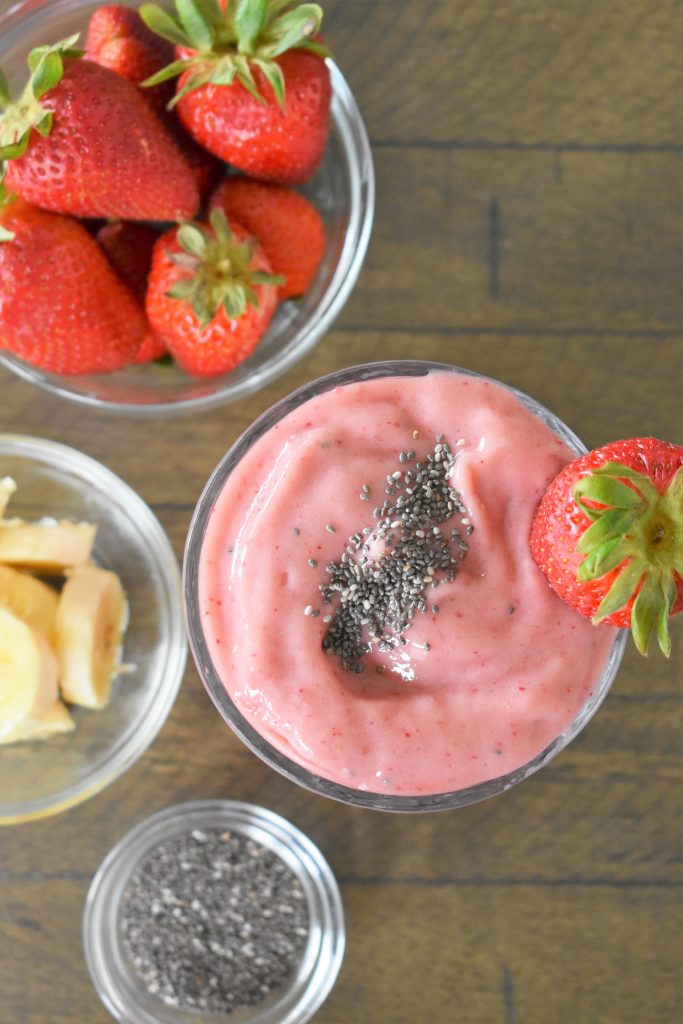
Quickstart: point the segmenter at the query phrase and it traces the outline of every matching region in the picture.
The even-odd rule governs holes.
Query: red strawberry
[[[216,210],[211,214],[210,225],[185,224],[169,231],[156,243],[146,302],[147,316],[153,329],[164,341],[176,361],[187,373],[202,376],[212,376],[231,370],[250,355],[265,331],[275,309],[279,279],[270,273],[270,267],[263,251],[241,226],[234,222],[229,226],[222,211]]]
[[[316,273],[324,252],[325,242],[323,222],[317,211],[305,197],[286,186],[264,183],[241,177],[231,177],[223,181],[210,199],[209,208],[220,207],[228,217],[236,220],[258,239],[274,272],[283,276],[286,282],[277,290],[279,300],[303,294],[308,288]]]
[[[130,219],[173,220],[194,215],[200,201],[192,175],[183,157],[138,89],[121,76],[88,60],[76,59],[71,48],[77,36],[53,46],[34,50],[29,61],[34,71],[20,101],[8,104],[0,122],[0,160],[8,160],[7,181],[24,199],[44,208],[80,216]]]
[[[138,222],[112,221],[102,226],[96,233],[96,240],[105,253],[111,265],[121,279],[129,288],[140,302],[144,303],[147,287],[147,280],[151,265],[153,248],[159,236],[158,232],[146,224]]]
[[[631,628],[637,648],[645,654],[651,633],[656,628],[659,644],[666,655],[670,650],[668,618],[683,608],[683,447],[649,437],[610,443],[573,461],[552,481],[536,512],[530,536],[531,554],[561,598],[593,621]]]
[[[94,62],[113,71],[137,85],[156,73],[173,60],[174,46],[149,29],[134,9],[118,4],[110,4],[98,8],[92,15],[87,29],[85,56]],[[164,83],[148,91],[148,97],[159,111],[172,99],[174,90],[170,83]]]
[[[313,174],[323,155],[328,134],[331,91],[329,72],[324,60],[325,48],[311,38],[317,34],[322,14],[318,5],[274,0],[248,0],[228,5],[226,9],[197,0],[177,2],[178,20],[152,4],[144,4],[139,11],[148,26],[177,45],[177,61],[148,82],[155,85],[169,76],[180,74],[176,96],[178,116],[197,141],[212,153],[253,177],[287,184],[303,182]]]
[[[87,58],[115,72],[138,86],[146,79],[158,72],[174,58],[174,46],[148,28],[134,9],[115,4],[97,8],[89,23],[86,44]],[[222,167],[211,155],[199,146],[185,130],[174,111],[166,109],[174,94],[173,82],[166,81],[157,86],[143,90],[186,162],[192,174],[201,198],[206,198],[222,172]]]
[[[142,309],[129,291],[118,279],[92,236],[73,218],[47,212],[16,199],[0,211],[0,271],[3,284],[0,300],[0,348],[44,370],[64,374],[93,373],[118,369],[134,359],[148,328]]]
[[[147,289],[147,281],[151,265],[154,245],[159,236],[158,232],[149,226],[138,222],[115,221],[106,224],[97,231],[95,237],[112,267],[143,306]],[[136,353],[134,362],[145,363],[156,359],[167,353],[166,345],[152,331],[148,331]]]

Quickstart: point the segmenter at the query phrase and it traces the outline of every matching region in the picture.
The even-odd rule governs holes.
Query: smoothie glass
[[[620,663],[626,639],[625,631],[617,632],[599,675],[592,685],[590,695],[568,726],[534,757],[516,769],[479,783],[452,791],[410,795],[357,789],[318,775],[276,747],[256,729],[232,699],[218,673],[207,642],[200,611],[199,590],[200,559],[208,522],[217,499],[230,475],[257,440],[299,406],[315,397],[344,385],[387,377],[419,378],[436,371],[464,375],[484,382],[488,378],[449,365],[416,361],[397,361],[362,365],[336,372],[302,387],[266,411],[236,442],[215,470],[198,502],[190,528],[186,546],[184,566],[184,590],[187,624],[191,648],[203,683],[222,717],[249,748],[268,764],[289,779],[316,793],[357,806],[381,810],[414,812],[456,808],[488,798],[509,789],[543,767],[577,735],[590,719],[605,697]],[[540,419],[577,456],[587,449],[566,425],[532,398],[496,381],[489,381],[514,395],[524,408]]]

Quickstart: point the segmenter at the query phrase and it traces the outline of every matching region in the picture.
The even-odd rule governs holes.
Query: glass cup
[[[300,189],[321,213],[325,230],[325,252],[315,278],[303,298],[280,303],[268,330],[251,356],[230,372],[211,378],[193,378],[165,361],[127,367],[112,373],[68,376],[45,372],[1,351],[0,364],[27,381],[77,403],[123,415],[156,416],[202,411],[248,396],[272,382],[307,354],[322,338],[344,306],[357,280],[369,242],[374,212],[375,180],[371,149],[362,117],[350,88],[336,64],[328,60],[332,86],[331,131],[323,159],[313,178]],[[100,4],[86,0],[21,0],[0,12],[0,63],[16,97],[28,74],[26,60],[30,49],[81,32],[81,45],[89,17]]]
[[[389,811],[425,811],[457,808],[501,793],[527,778],[552,760],[585,726],[605,698],[620,663],[626,640],[626,630],[617,632],[606,661],[590,697],[567,728],[529,762],[501,776],[455,791],[415,796],[359,790],[315,774],[269,742],[235,704],[218,674],[207,645],[200,612],[198,589],[199,564],[204,536],[215,503],[232,471],[258,439],[297,407],[322,393],[350,383],[397,376],[420,377],[437,370],[484,379],[478,374],[449,365],[419,361],[389,361],[352,367],[321,378],[300,388],[270,408],[247,429],[227,453],[210,478],[197,504],[186,542],[183,575],[186,620],[191,649],[202,681],[221,716],[246,745],[264,761],[287,778],[312,791],[356,806]],[[578,457],[587,450],[574,433],[550,411],[522,392],[494,381],[517,397],[521,404],[550,428]]]

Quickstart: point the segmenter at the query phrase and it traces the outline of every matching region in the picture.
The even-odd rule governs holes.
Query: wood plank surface
[[[370,132],[377,175],[377,206],[372,241],[360,280],[336,323],[320,345],[283,377],[242,402],[188,417],[146,421],[82,409],[34,388],[0,367],[0,429],[56,439],[91,454],[127,481],[153,507],[180,558],[194,505],[213,467],[245,427],[274,401],[321,373],[375,359],[423,358],[467,367],[517,386],[554,410],[590,447],[618,437],[649,433],[683,443],[681,104],[683,21],[678,0],[569,0],[561,4],[534,0],[327,0],[326,35],[356,95]],[[139,820],[171,803],[216,796],[251,801],[282,813],[320,845],[340,882],[349,933],[340,979],[313,1024],[674,1024],[681,1009],[683,774],[683,616],[673,624],[674,652],[670,660],[628,652],[605,703],[580,736],[544,770],[499,798],[455,812],[415,816],[372,814],[312,796],[267,768],[244,747],[217,716],[190,662],[173,712],[148,752],[105,792],[58,817],[0,830],[0,1024],[104,1024],[111,1019],[90,984],[80,943],[83,903],[93,874],[112,845]]]

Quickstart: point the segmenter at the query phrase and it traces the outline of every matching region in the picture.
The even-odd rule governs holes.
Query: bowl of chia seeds
[[[84,913],[83,938],[86,961],[94,985],[105,1006],[116,1020],[144,1024],[222,1024],[306,1024],[327,997],[341,967],[345,945],[344,913],[337,884],[330,867],[316,846],[289,822],[267,809],[239,802],[211,800],[168,807],[137,825],[109,852],[92,881]]]

